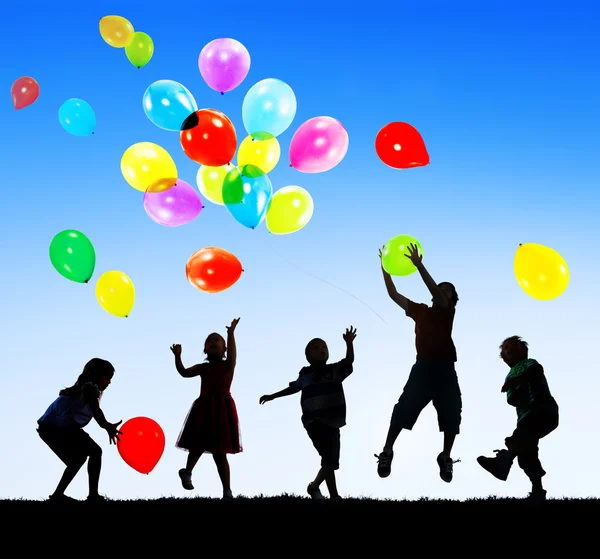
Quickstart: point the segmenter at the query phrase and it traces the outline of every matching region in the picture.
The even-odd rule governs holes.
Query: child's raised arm
[[[202,364],[195,365],[189,368],[185,368],[182,362],[181,357],[181,353],[182,349],[180,344],[173,344],[170,349],[175,356],[175,363],[177,372],[184,378],[191,378],[200,375]]]
[[[429,290],[436,303],[443,307],[447,307],[450,306],[450,302],[444,293],[433,279],[422,263],[422,256],[418,254],[417,247],[413,244],[408,246],[409,255],[405,255],[415,266],[419,272],[425,284]]]
[[[240,319],[238,318],[232,321],[231,325],[227,327],[227,355],[226,362],[233,368],[235,367],[237,355],[235,339],[235,334],[234,336],[235,329]]]
[[[404,296],[397,292],[396,288],[390,275],[383,267],[381,263],[381,268],[384,279],[385,284],[388,294],[393,301],[397,304],[405,311],[407,310],[408,306],[408,299]],[[382,257],[382,251],[380,248],[379,253],[380,260]]]

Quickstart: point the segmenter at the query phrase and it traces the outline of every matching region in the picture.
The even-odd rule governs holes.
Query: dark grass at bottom
[[[77,503],[59,504],[41,500],[37,501],[20,499],[0,500],[0,509],[6,512],[29,511],[41,511],[51,509],[80,509],[99,508],[113,512],[128,512],[132,510],[177,511],[216,512],[220,511],[237,512],[303,512],[323,510],[345,512],[435,512],[440,511],[461,513],[467,511],[491,512],[500,511],[508,512],[526,507],[541,508],[549,512],[564,514],[575,514],[600,509],[600,498],[549,498],[540,505],[533,505],[524,499],[495,497],[467,499],[463,501],[423,498],[416,500],[381,500],[366,498],[345,498],[334,502],[328,499],[316,501],[306,497],[284,494],[279,496],[269,497],[260,496],[252,497],[239,496],[233,501],[223,501],[218,498],[191,497],[187,498],[166,497],[144,500],[123,500],[115,499],[99,504],[88,503],[83,500]]]

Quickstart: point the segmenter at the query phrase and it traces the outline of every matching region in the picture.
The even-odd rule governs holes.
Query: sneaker
[[[503,481],[506,481],[512,465],[512,461],[511,461],[507,450],[503,449],[504,450],[495,450],[496,454],[496,457],[492,458],[481,456],[477,457],[477,462],[487,471],[497,478]]]
[[[317,500],[322,500],[326,498],[322,495],[322,494],[319,488],[313,488],[312,482],[307,486],[307,491],[311,498]]]
[[[192,478],[191,474],[187,472],[188,471],[184,468],[179,470],[179,476],[181,480],[183,488],[187,490],[193,490],[194,488],[193,484],[192,483]]]
[[[448,456],[446,456],[442,453],[440,453],[437,458],[437,462],[440,469],[440,476],[442,480],[448,483],[452,481],[453,477],[453,464],[461,461],[460,459],[454,460]]]
[[[343,499],[340,495],[336,495],[338,496],[330,497],[330,500],[337,501],[343,500]]]
[[[48,501],[48,502],[57,503],[66,503],[66,504],[79,502],[78,500],[63,494],[54,494],[49,496]]]
[[[546,501],[546,497],[547,493],[546,490],[540,489],[542,490],[532,490],[526,498],[526,501],[533,504],[540,504]]]
[[[388,477],[391,472],[391,464],[393,457],[393,451],[389,452],[382,452],[378,455],[374,455],[378,460],[377,471],[379,476],[383,478]]]
[[[223,494],[222,500],[229,501],[233,501],[234,499],[232,492],[233,491],[224,491]]]
[[[103,496],[98,494],[99,495],[89,495],[86,500],[86,502],[98,503],[105,502],[109,499]]]

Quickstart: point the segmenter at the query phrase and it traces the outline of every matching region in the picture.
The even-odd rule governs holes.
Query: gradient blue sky
[[[237,495],[304,493],[320,462],[301,425],[299,395],[258,406],[259,396],[285,387],[305,364],[303,349],[312,336],[325,338],[335,361],[344,355],[343,331],[351,324],[357,327],[355,371],[345,384],[348,409],[338,481],[342,496],[464,498],[493,494],[521,496],[529,490],[528,480],[516,466],[505,484],[480,469],[475,458],[501,446],[514,427],[515,414],[499,391],[508,368],[498,357],[498,345],[507,335],[521,334],[544,367],[561,410],[561,427],[541,443],[541,457],[548,473],[545,482],[550,496],[598,496],[598,366],[594,348],[598,341],[599,142],[598,11],[593,2],[499,2],[376,2],[369,11],[352,11],[347,2],[231,2],[226,11],[213,3],[91,2],[5,8],[1,32],[3,208],[0,224],[3,350],[0,354],[0,388],[3,396],[0,497],[43,499],[54,489],[64,466],[35,434],[36,421],[63,386],[72,384],[88,359],[97,355],[113,362],[117,373],[101,404],[110,422],[145,414],[159,422],[167,436],[164,456],[148,477],[125,464],[95,422],[87,430],[105,448],[100,491],[116,499],[222,494],[212,458],[203,456],[194,473],[195,492],[183,491],[177,474],[187,455],[173,446],[190,406],[199,392],[199,379],[180,378],[169,345],[181,342],[186,366],[202,361],[203,340],[212,330],[222,331],[237,316],[238,365],[232,390],[240,415],[244,453],[231,457],[232,489]],[[178,228],[160,227],[145,214],[141,193],[128,185],[120,173],[120,157],[133,142],[154,141],[172,153],[182,179],[195,186],[198,165],[184,156],[177,133],[158,129],[142,112],[142,94],[155,79],[174,79],[190,89],[200,108],[217,108],[232,118],[240,141],[246,136],[240,112],[244,95],[254,83],[271,76],[290,84],[299,100],[295,121],[279,138],[283,156],[270,176],[274,189],[294,183],[308,189],[316,203],[313,218],[301,232],[281,237],[243,227],[221,206],[208,203],[196,221]],[[387,296],[379,267],[378,248],[400,232],[416,236],[424,247],[424,262],[434,279],[454,281],[460,296],[454,332],[464,404],[462,432],[455,445],[455,479],[449,486],[440,480],[435,459],[442,445],[433,407],[426,408],[413,431],[400,434],[391,477],[379,479],[373,454],[381,451],[392,410],[415,358],[413,323]],[[324,174],[307,175],[288,168],[288,143],[301,122],[321,114],[339,119],[349,132],[349,151],[340,165]],[[524,294],[513,276],[513,258],[519,242],[550,245],[564,256],[572,274],[568,290],[555,301],[537,301]],[[204,84],[196,63],[202,46],[218,37],[236,37],[253,57],[248,77],[236,90],[222,96]],[[212,296],[195,290],[185,278],[185,262],[195,250],[214,244],[237,255],[246,270],[237,285]],[[431,157],[430,166],[403,171],[387,168],[377,157],[373,144],[379,128],[394,120],[408,121],[421,132]],[[69,282],[52,268],[47,251],[53,235],[68,227],[83,231],[93,242],[97,255],[96,272],[88,286]],[[99,35],[98,20],[109,14],[122,15],[155,40],[155,56],[143,70],[132,67],[122,50],[109,47]],[[128,320],[115,318],[101,308],[94,295],[95,279],[111,268],[126,272],[136,286],[136,304]],[[68,98],[81,97],[94,107],[98,123],[94,136],[72,137],[58,123],[58,107]],[[40,82],[41,95],[34,105],[16,112],[9,97],[12,81],[27,74]],[[415,301],[431,302],[418,274],[395,280],[399,291]],[[76,498],[87,495],[87,472],[83,469],[67,492]],[[352,297],[308,275],[312,274],[360,298],[384,319]]]

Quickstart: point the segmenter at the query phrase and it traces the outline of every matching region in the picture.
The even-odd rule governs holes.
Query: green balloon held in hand
[[[414,244],[417,248],[418,254],[422,256],[423,252],[422,246],[417,239],[409,235],[398,235],[389,240],[384,246],[382,253],[382,264],[385,271],[392,276],[407,276],[415,272],[417,269],[408,256],[410,255],[408,248],[410,244]]]
[[[53,266],[59,274],[72,281],[79,283],[88,283],[92,276],[95,268],[96,259],[94,247],[88,238],[81,232],[74,230],[65,230],[54,236],[49,248],[50,259]]]

